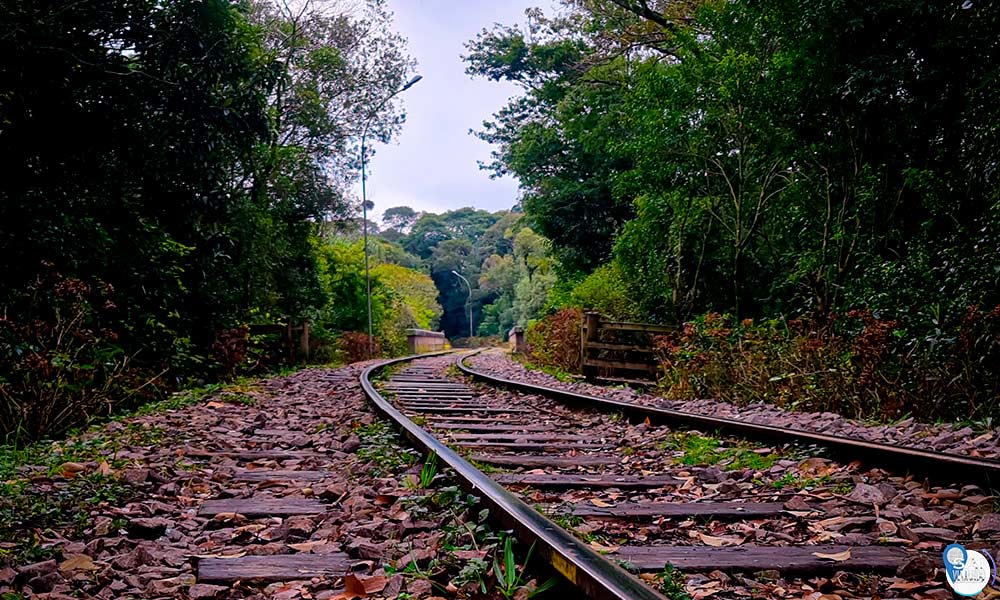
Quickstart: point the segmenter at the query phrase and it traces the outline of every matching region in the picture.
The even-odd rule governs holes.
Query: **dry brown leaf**
[[[605,546],[598,543],[593,542],[588,545],[596,551],[601,553],[608,554],[615,552],[621,547],[617,546]]]
[[[612,505],[599,499],[595,498],[591,498],[590,501],[593,504],[598,507],[611,507]]]
[[[233,554],[207,554],[195,555],[194,554],[195,558],[204,559],[214,558],[227,559],[239,558],[245,556],[247,552],[240,552]]]
[[[99,568],[89,556],[81,554],[74,554],[72,555],[68,555],[64,561],[59,566],[59,570],[65,572],[81,570],[82,571],[87,571],[98,570]]]
[[[295,550],[299,552],[311,552],[314,548],[326,545],[328,543],[324,541],[310,541],[312,542],[295,543],[291,543],[287,544],[288,547]]]
[[[851,557],[851,549],[850,548],[838,553],[827,553],[813,552],[812,555],[820,559],[831,560],[839,562],[843,562],[849,560]]]
[[[205,405],[209,408],[223,408],[227,406],[225,403],[214,401],[210,401]]]
[[[718,537],[699,533],[698,536],[703,543],[709,546],[715,547],[739,545],[743,543],[743,539],[734,537]]]
[[[348,574],[344,579],[345,590],[340,594],[331,600],[349,600],[353,598],[364,598],[371,594],[381,592],[386,586],[388,582],[385,576],[362,577],[354,574]]]
[[[113,471],[107,461],[101,461],[98,467],[98,471],[101,475],[106,476],[111,475]]]
[[[909,591],[915,588],[922,587],[926,586],[926,583],[919,583],[900,581],[894,583],[887,588],[890,590],[894,590]]]
[[[60,470],[63,477],[72,478],[78,474],[83,472],[88,468],[83,463],[67,462],[61,465]]]

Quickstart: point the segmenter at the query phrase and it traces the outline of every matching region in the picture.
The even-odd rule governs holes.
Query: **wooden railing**
[[[310,352],[310,323],[306,321],[295,327],[291,323],[283,324],[264,324],[250,325],[249,335],[254,336],[273,335],[278,337],[278,346],[280,354],[290,360],[294,361],[296,354],[295,334],[298,333],[298,351],[308,359]]]
[[[655,379],[658,374],[658,367],[652,345],[652,335],[673,332],[673,327],[653,324],[605,320],[598,312],[588,312],[583,315],[581,330],[581,365],[583,374],[588,378],[637,379]]]

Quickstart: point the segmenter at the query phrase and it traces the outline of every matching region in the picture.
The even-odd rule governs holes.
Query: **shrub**
[[[750,319],[737,323],[729,316],[709,313],[683,325],[675,334],[657,336],[654,344],[664,373],[660,385],[666,395],[675,399],[716,398],[743,404],[760,401],[795,409],[836,412],[855,418],[894,419],[908,412],[925,420],[990,419],[999,415],[998,394],[1000,387],[1000,307],[988,311],[972,306],[955,341],[947,348],[924,349],[892,320],[878,317],[869,310],[854,310],[841,317],[834,315],[822,322],[805,318],[755,323]]]
[[[339,334],[336,338],[335,345],[338,359],[346,363],[352,363],[369,359],[369,342],[368,333],[353,331]],[[375,338],[373,342],[374,347],[372,357],[377,357],[381,355],[381,349],[379,339]]]
[[[567,372],[579,373],[581,356],[580,340],[582,316],[582,310],[575,308],[567,308],[545,317],[529,325],[526,331],[526,339],[530,359],[539,366],[555,368]]]
[[[635,301],[630,298],[627,292],[627,285],[621,271],[616,263],[609,263],[598,268],[578,284],[574,288],[570,294],[569,303],[587,310],[594,310],[613,320],[634,320],[639,318],[638,306]]]
[[[89,282],[62,276],[49,263],[44,263],[42,272],[21,296],[22,308],[14,313],[30,315],[29,320],[17,322],[5,316],[0,318],[0,422],[0,433],[7,437],[9,443],[58,434],[95,416],[111,414],[128,404],[134,405],[157,394],[158,377],[133,366],[132,359],[117,344],[119,334],[103,326],[116,309],[111,286],[100,281]]]

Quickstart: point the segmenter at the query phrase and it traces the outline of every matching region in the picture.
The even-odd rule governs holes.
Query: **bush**
[[[666,395],[676,399],[717,398],[740,404],[762,401],[794,409],[837,412],[855,418],[894,419],[908,413],[924,419],[979,420],[1000,416],[998,397],[1000,375],[994,366],[1000,363],[1000,306],[987,312],[977,306],[971,307],[956,342],[946,352],[937,347],[934,355],[915,351],[915,346],[896,321],[878,317],[868,310],[854,310],[823,322],[808,319],[778,320],[756,323],[748,319],[736,324],[731,317],[711,312],[685,324],[676,334],[657,336],[654,344],[664,372],[660,383]]]
[[[347,363],[357,362],[369,359],[369,342],[368,333],[353,331],[339,334],[336,338],[335,343],[336,352],[338,360]],[[379,338],[374,338],[373,343],[374,347],[372,357],[380,357],[382,351],[380,345]]]
[[[55,435],[97,416],[107,416],[128,405],[134,406],[158,393],[158,377],[133,366],[132,359],[116,344],[119,334],[105,327],[104,322],[115,322],[111,315],[116,309],[111,286],[100,281],[88,282],[61,275],[47,262],[35,281],[21,296],[21,310],[12,312],[30,315],[30,320],[17,322],[5,316],[0,318],[0,422],[0,432],[9,443]]]
[[[582,310],[575,308],[566,308],[530,324],[526,331],[526,340],[530,359],[539,366],[558,369],[567,372],[579,373],[581,369],[581,350],[580,343],[582,316]]]
[[[594,310],[613,320],[635,320],[639,318],[638,304],[630,298],[627,292],[627,285],[619,267],[616,263],[609,263],[598,268],[578,284],[574,288],[570,294],[569,303],[587,310]]]

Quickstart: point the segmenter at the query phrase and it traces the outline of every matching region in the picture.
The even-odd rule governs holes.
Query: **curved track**
[[[465,364],[463,358],[456,363],[461,371],[474,379],[493,385],[543,396],[573,405],[598,407],[604,410],[620,412],[631,418],[642,420],[647,419],[654,423],[682,427],[692,427],[764,442],[795,443],[813,445],[827,449],[835,456],[849,460],[859,460],[869,466],[879,467],[925,480],[948,483],[958,480],[979,485],[988,490],[1000,488],[1000,461],[978,458],[872,442],[860,439],[765,425],[674,410],[633,404],[505,378],[474,369]]]
[[[839,456],[905,472],[923,471],[918,479],[995,482],[999,463],[632,405],[499,378],[457,363],[466,375],[519,392],[476,389],[448,370],[455,358],[441,354],[399,359],[368,368],[361,379],[366,394],[381,412],[397,423],[425,452],[435,452],[469,489],[482,496],[494,516],[528,544],[537,543],[540,556],[592,598],[664,598],[656,590],[618,566],[624,565],[653,582],[668,563],[687,573],[775,573],[808,591],[807,577],[856,573],[860,592],[874,576],[878,593],[891,598],[891,582],[906,581],[912,564],[927,564],[934,545],[958,539],[964,532],[919,525],[934,517],[934,507],[946,501],[955,520],[978,509],[962,504],[961,495],[976,495],[975,485],[958,490],[929,489],[908,477],[884,478],[877,469],[871,481],[855,467],[816,456],[818,446]],[[667,425],[699,428],[772,443],[773,448],[762,449],[729,440],[717,441],[725,451],[750,465],[735,479],[717,469],[679,464],[677,440],[686,436]],[[767,474],[774,464],[793,471],[805,465],[823,472],[818,489],[788,490],[745,473]],[[369,377],[384,366],[407,364],[375,385]],[[860,543],[854,531],[867,530],[879,534],[878,543]],[[998,542],[979,539],[979,548]],[[767,454],[762,463],[753,453]]]
[[[493,481],[478,469],[432,435],[420,427],[383,397],[371,382],[372,373],[398,363],[414,359],[411,357],[384,362],[367,368],[360,378],[366,395],[381,413],[399,425],[408,437],[426,453],[436,452],[439,461],[452,469],[465,488],[479,495],[491,511],[492,516],[514,531],[518,538],[529,544],[537,544],[537,555],[545,560],[568,580],[591,598],[600,599],[663,600],[662,596],[614,564],[604,559],[593,550]],[[419,369],[409,372],[419,376]]]

